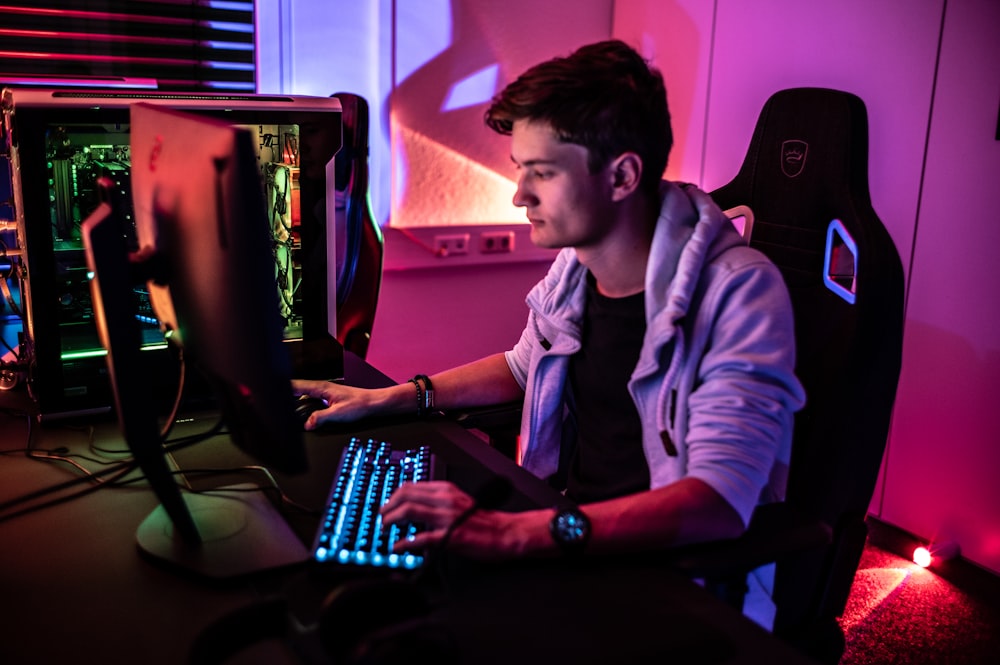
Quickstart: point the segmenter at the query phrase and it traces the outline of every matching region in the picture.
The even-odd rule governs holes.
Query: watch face
[[[590,533],[590,523],[587,517],[580,511],[573,509],[567,509],[556,514],[551,524],[551,528],[553,537],[559,545],[566,549],[573,550],[579,550],[586,544]]]

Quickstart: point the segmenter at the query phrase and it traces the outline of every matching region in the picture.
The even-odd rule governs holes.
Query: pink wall
[[[646,0],[616,0],[612,30],[613,35],[633,45],[660,70],[664,77],[668,97],[674,141],[666,173],[668,179],[697,183],[701,181],[704,161],[705,117],[708,106],[708,93],[713,51],[712,28],[715,3],[696,0],[678,0],[671,2],[653,2]]]
[[[1000,91],[1000,47],[995,36],[1000,23],[1000,4],[992,0],[950,2],[942,36],[939,70],[926,153],[926,169],[917,219],[904,344],[904,362],[886,467],[882,518],[926,537],[958,542],[965,557],[1000,572],[1000,483],[996,482],[1000,459],[1000,413],[995,404],[1000,388],[1000,276],[996,254],[1000,245],[1000,229],[993,206],[1000,175],[1000,141],[996,140]]]
[[[524,222],[524,214],[510,203],[514,193],[513,172],[506,140],[485,129],[482,118],[490,98],[503,84],[537,61],[568,52],[580,44],[608,37],[611,0],[580,2],[573,0],[511,0],[480,2],[454,0],[450,2],[397,3],[394,87],[387,101],[393,156],[391,220],[394,226],[417,226],[504,222]]]
[[[548,267],[548,262],[533,261],[485,266],[468,265],[443,268],[418,268],[407,270],[389,270],[384,273],[382,290],[368,360],[396,381],[403,381],[419,373],[428,374],[508,349],[518,340],[527,318],[527,309],[523,300],[529,289],[543,277]],[[390,229],[386,234],[392,239],[394,232]]]

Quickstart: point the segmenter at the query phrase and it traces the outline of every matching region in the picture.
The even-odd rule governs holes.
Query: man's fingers
[[[453,509],[436,505],[410,501],[408,501],[392,506],[387,504],[382,513],[383,521],[391,524],[418,523],[426,524],[429,528],[446,527],[454,520],[458,513]]]
[[[393,548],[395,552],[400,553],[407,551],[415,551],[428,549],[438,545],[447,529],[434,529],[419,532],[410,539],[401,539],[396,542]]]

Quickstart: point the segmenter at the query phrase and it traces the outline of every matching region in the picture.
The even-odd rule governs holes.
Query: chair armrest
[[[832,544],[833,530],[830,525],[804,514],[787,503],[777,502],[757,506],[744,534],[736,538],[700,543],[671,549],[655,556],[664,556],[668,565],[691,577],[725,581],[734,580],[765,564],[776,562],[787,556],[822,548]],[[522,403],[517,401],[450,412],[449,416],[467,429],[477,429],[487,434],[492,445],[513,458],[516,453],[516,438],[519,430]]]
[[[468,408],[449,412],[448,416],[467,429],[472,429],[480,431],[488,437],[490,445],[512,459],[517,459],[517,441],[520,430],[521,414],[523,404],[521,400],[498,404]]]
[[[758,505],[744,534],[736,538],[695,544],[674,549],[668,555],[669,564],[691,577],[702,578],[721,578],[745,574],[763,565],[778,561],[787,556],[825,547],[832,542],[833,529],[828,524],[803,514],[786,503]]]
[[[499,404],[467,408],[449,412],[450,416],[457,422],[467,428],[474,428],[486,431],[492,428],[515,426],[519,427],[523,402],[519,400]]]

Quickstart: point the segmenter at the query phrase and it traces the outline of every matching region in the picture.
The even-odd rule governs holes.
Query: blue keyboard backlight
[[[412,541],[419,529],[415,524],[404,527],[383,524],[379,509],[402,483],[428,481],[432,476],[433,457],[427,446],[405,451],[394,451],[388,443],[353,438],[343,453],[313,548],[313,558],[318,562],[332,561],[350,565],[413,569],[421,567],[425,557],[413,552],[395,553],[392,548],[401,539]]]

